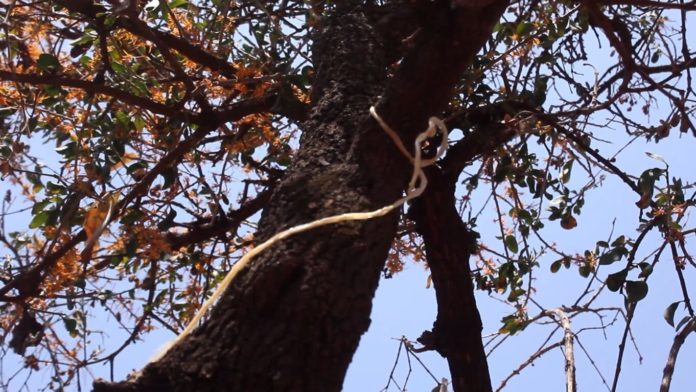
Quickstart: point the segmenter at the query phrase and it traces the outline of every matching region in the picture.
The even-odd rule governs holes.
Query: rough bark
[[[477,233],[470,230],[462,220],[456,208],[455,187],[461,171],[479,156],[489,154],[498,146],[508,141],[515,135],[514,130],[505,126],[502,121],[506,113],[513,115],[518,108],[511,102],[473,109],[452,118],[450,123],[466,123],[473,127],[466,137],[450,148],[448,155],[435,166],[426,169],[429,184],[423,195],[414,201],[409,211],[409,217],[416,222],[416,230],[424,239],[427,259],[436,293],[438,308],[437,318],[431,331],[425,331],[419,339],[426,349],[435,350],[447,359],[452,378],[452,386],[455,392],[488,392],[492,390],[485,353],[481,339],[482,323],[476,304],[469,260],[472,253],[476,251]]]
[[[454,183],[448,182],[437,167],[427,171],[429,182],[428,188],[421,198],[415,201],[408,215],[417,222],[417,232],[424,238],[427,259],[436,293],[438,312],[432,331],[427,331],[418,339],[426,348],[435,350],[447,359],[452,378],[451,383],[455,392],[488,392],[492,390],[485,353],[481,339],[482,322],[476,305],[469,261],[470,256],[476,249],[477,234],[469,230],[461,220],[455,206]]]
[[[96,383],[94,391],[338,391],[360,337],[368,327],[372,300],[388,249],[395,232],[397,216],[392,214],[383,218],[360,223],[348,223],[322,228],[278,244],[252,262],[252,266],[239,276],[215,307],[208,321],[156,363],[148,365],[136,381],[113,384]],[[401,134],[407,145],[425,125],[427,118],[443,109],[459,76],[483,43],[507,3],[501,1],[486,10],[452,11],[445,2],[428,3],[433,20],[421,27],[415,45],[395,76],[387,83],[385,56],[376,35],[355,1],[344,0],[333,15],[322,22],[324,28],[315,38],[314,57],[317,75],[313,93],[315,105],[305,125],[300,147],[291,168],[275,189],[259,225],[259,241],[285,228],[326,216],[349,211],[367,211],[386,205],[399,197],[410,174],[410,167],[385,135],[367,115],[367,109],[382,96],[378,110]]]

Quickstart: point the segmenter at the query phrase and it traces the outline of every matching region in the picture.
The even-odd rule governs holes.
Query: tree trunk
[[[279,243],[259,256],[236,279],[213,310],[209,320],[157,362],[147,366],[136,381],[112,384],[95,382],[96,391],[339,391],[349,364],[361,336],[368,328],[372,300],[389,247],[396,230],[397,214],[393,213],[383,218],[323,227]],[[283,229],[330,215],[352,211],[367,211],[382,207],[399,198],[410,175],[410,165],[368,115],[368,108],[382,96],[377,110],[400,133],[405,145],[410,146],[416,134],[424,129],[428,116],[438,113],[444,108],[460,75],[480,48],[504,9],[506,2],[500,1],[485,10],[451,10],[447,2],[426,3],[431,8],[428,23],[420,28],[410,54],[402,60],[399,70],[387,84],[385,55],[379,39],[361,11],[360,1],[342,0],[333,14],[320,22],[324,28],[315,37],[313,55],[317,74],[313,92],[314,105],[310,118],[304,125],[300,147],[289,170],[276,188],[259,224],[258,242]],[[480,340],[480,330],[469,339]]]
[[[423,237],[427,260],[436,292],[438,308],[437,318],[431,331],[425,331],[418,341],[422,343],[425,349],[434,350],[447,359],[452,378],[452,386],[455,392],[487,392],[492,391],[485,352],[481,340],[482,322],[476,305],[469,258],[477,249],[478,233],[470,230],[462,220],[456,208],[456,184],[462,170],[479,156],[490,154],[499,146],[507,142],[515,136],[515,130],[507,127],[502,121],[507,114],[512,115],[519,109],[514,102],[503,102],[472,109],[450,118],[452,124],[463,123],[472,127],[465,137],[450,148],[446,157],[435,166],[426,168],[428,186],[423,194],[413,201],[408,215],[416,224],[416,231]]]
[[[439,168],[433,168],[427,171],[429,182],[426,192],[414,202],[408,216],[416,222],[418,232],[424,239],[427,260],[436,293],[438,312],[432,331],[427,331],[418,339],[426,348],[435,350],[447,359],[452,378],[452,385],[455,392],[488,392],[492,390],[485,353],[481,339],[482,322],[475,302],[474,289],[469,263],[470,255],[476,251],[476,233],[469,230],[462,221],[456,209],[454,191],[455,183],[447,181]]]

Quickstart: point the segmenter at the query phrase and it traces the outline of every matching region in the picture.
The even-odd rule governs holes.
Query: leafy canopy
[[[121,351],[155,328],[180,331],[225,273],[254,242],[254,224],[278,179],[292,160],[312,99],[310,87],[316,70],[311,57],[311,32],[322,27],[322,16],[333,7],[330,1],[281,2],[184,0],[139,2],[19,0],[0,5],[0,171],[5,192],[2,204],[0,234],[5,259],[0,272],[0,324],[14,351],[24,356],[26,369],[51,369],[51,389],[73,383],[79,369],[114,360]],[[474,229],[488,211],[495,218],[497,233],[485,235],[478,247],[475,274],[476,286],[513,304],[515,312],[504,318],[500,333],[517,333],[532,322],[527,309],[534,292],[531,272],[539,268],[574,268],[589,284],[580,298],[604,287],[624,294],[629,313],[648,292],[650,274],[667,248],[683,285],[682,268],[696,266],[685,242],[696,230],[685,226],[687,213],[694,203],[693,179],[674,178],[661,157],[641,173],[620,168],[621,148],[605,143],[656,142],[669,137],[696,135],[692,70],[696,65],[686,29],[693,6],[682,3],[542,1],[513,2],[459,84],[446,112],[438,114],[453,128],[450,154],[458,154],[457,145],[490,138],[496,145],[473,157],[452,160],[461,184],[457,192],[460,214]],[[545,240],[546,229],[581,230],[586,196],[610,176],[623,182],[641,220],[636,232],[597,240],[595,247],[581,252]],[[395,31],[409,31],[394,42],[394,68],[420,22],[417,17],[387,18],[407,4],[367,1],[366,14],[385,38]],[[406,260],[424,261],[423,243],[404,216],[383,274],[388,277],[400,272]],[[95,320],[112,319],[126,332],[117,346],[104,347],[97,338],[102,328]],[[668,307],[665,318],[673,326],[678,304],[685,303],[689,316],[694,317],[685,285],[683,298]],[[656,252],[639,251],[646,234],[657,230],[662,239]]]

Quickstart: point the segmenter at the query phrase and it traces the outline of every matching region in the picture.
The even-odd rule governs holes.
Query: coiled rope
[[[391,204],[370,212],[354,212],[341,214],[323,218],[307,223],[291,227],[274,235],[266,241],[255,247],[240,259],[230,270],[212,294],[203,304],[182,332],[149,361],[155,362],[162,358],[169,350],[192,332],[209,309],[229,286],[241,270],[245,268],[254,257],[277,242],[294,235],[319,227],[342,222],[366,220],[384,216],[393,210],[401,206],[406,202],[421,195],[427,186],[427,179],[422,169],[433,164],[443,155],[448,146],[448,131],[443,121],[435,117],[431,117],[428,122],[428,128],[417,136],[414,143],[414,156],[408,152],[397,134],[377,113],[373,105],[368,111],[392,140],[400,151],[413,165],[413,171],[405,196]],[[422,159],[422,145],[425,140],[435,136],[439,131],[442,135],[442,140],[434,157],[427,159]]]

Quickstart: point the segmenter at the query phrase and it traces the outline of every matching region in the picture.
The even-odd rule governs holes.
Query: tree
[[[401,198],[413,166],[369,112],[370,105],[408,147],[433,116],[442,118],[453,131],[447,155],[424,170],[428,187],[399,214],[326,226],[279,242],[257,256],[231,283],[204,323],[133,380],[117,383],[95,382],[94,391],[329,391],[340,390],[347,366],[369,321],[371,301],[381,275],[397,274],[405,256],[426,257],[439,303],[434,327],[418,338],[423,350],[435,350],[448,360],[454,391],[491,391],[474,289],[503,293],[518,309],[503,321],[502,333],[515,334],[534,321],[526,307],[533,298],[532,274],[553,254],[552,271],[575,264],[589,283],[581,297],[604,288],[624,294],[628,328],[638,301],[647,295],[649,274],[657,263],[639,258],[640,241],[651,231],[660,232],[673,257],[684,297],[667,311],[670,323],[680,302],[689,312],[679,331],[684,337],[693,329],[694,317],[682,269],[695,264],[684,241],[696,231],[682,225],[696,195],[685,195],[692,183],[670,177],[668,166],[653,167],[636,177],[621,169],[601,146],[601,123],[623,128],[631,138],[651,142],[695,131],[692,70],[696,65],[686,29],[694,3],[643,0],[569,1],[287,1],[14,1],[2,6],[3,18],[0,100],[2,108],[0,173],[19,188],[32,213],[26,232],[0,233],[10,257],[3,267],[1,295],[4,331],[12,331],[11,348],[24,355],[27,368],[54,366],[54,389],[70,384],[79,368],[112,359],[155,325],[179,332],[241,254],[282,230],[332,215],[376,210]],[[574,230],[584,206],[585,194],[601,185],[598,173],[619,177],[634,196],[641,219],[638,236],[598,241],[596,248],[576,255],[543,240],[544,226],[558,221],[563,229]],[[88,314],[99,307],[132,326],[132,334],[115,352],[78,355],[89,333]],[[484,190],[495,201],[503,250],[495,252],[496,235],[479,239],[471,194]],[[630,111],[639,104],[646,116],[657,103],[670,104],[669,116],[652,126]],[[34,151],[40,138],[56,146],[61,160],[51,167],[41,163]],[[565,320],[568,314],[593,310],[591,301],[540,315]],[[564,327],[570,391],[573,385],[572,332]],[[428,158],[445,135],[439,133],[420,146]],[[69,348],[54,327],[60,321],[77,343]],[[626,266],[608,276],[599,267],[623,260]],[[3,228],[15,196],[8,191],[3,209]],[[600,64],[590,53],[606,49],[608,64]],[[46,348],[47,358],[26,350],[35,346]]]

